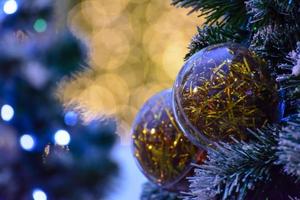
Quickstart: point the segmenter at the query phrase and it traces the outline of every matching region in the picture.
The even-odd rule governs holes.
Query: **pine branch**
[[[221,27],[218,24],[210,26],[207,25],[202,28],[199,27],[197,28],[198,32],[192,39],[192,40],[189,46],[189,52],[186,56],[185,58],[186,60],[190,57],[195,53],[208,46],[215,44],[229,42],[236,42],[240,43],[243,39],[245,35],[241,32],[233,31],[235,30],[231,27]]]
[[[286,60],[286,55],[295,48],[295,44],[300,38],[300,27],[295,25],[283,24],[285,25],[271,25],[263,27],[257,30],[257,32],[253,35],[250,47],[251,50],[257,53],[257,54],[268,62],[270,71],[274,75],[278,75],[281,71],[277,66],[282,63]]]
[[[217,149],[211,148],[208,149],[208,159],[206,163],[202,165],[197,165],[194,177],[190,178],[191,186],[190,184],[191,192],[186,199],[228,199],[244,199],[249,191],[254,189],[256,184],[260,182],[266,182],[270,181],[271,170],[274,162],[277,158],[275,154],[277,142],[277,136],[278,128],[271,126],[262,130],[257,130],[257,132],[250,131],[250,134],[256,139],[250,142],[237,141],[233,144],[221,143],[216,145]]]
[[[152,183],[148,182],[143,185],[143,189],[140,200],[179,200],[179,198],[177,196],[178,194],[166,191]]]
[[[271,24],[281,24],[293,22],[294,23],[298,20],[298,16],[299,2],[294,0],[248,0],[245,2],[248,13],[251,17],[251,22],[256,28]]]
[[[191,13],[197,11],[201,12],[200,16],[205,16],[206,20],[205,24],[211,25],[219,22],[221,26],[225,26],[240,27],[246,25],[247,21],[246,11],[246,7],[243,0],[172,0],[172,4],[180,7],[189,8],[193,9],[189,12]]]
[[[297,48],[289,53],[286,57],[284,63],[280,64],[278,68],[282,71],[282,73],[278,75],[276,79],[279,84],[280,88],[279,89],[279,94],[281,94],[282,98],[282,103],[283,107],[282,109],[284,112],[285,116],[292,115],[296,113],[299,113],[300,109],[299,109],[300,87],[300,44],[298,41],[297,46]],[[284,120],[288,121],[290,119],[288,118]]]
[[[277,80],[280,84],[280,90],[285,94],[284,99],[288,102],[293,105],[292,109],[296,111],[297,114],[291,114],[285,119],[286,125],[281,132],[279,138],[279,142],[277,154],[278,158],[277,164],[280,164],[284,166],[284,171],[288,174],[294,176],[300,177],[300,159],[299,155],[300,149],[300,117],[299,113],[300,83],[300,42],[297,43],[297,48],[289,53],[286,58],[286,63],[280,65],[279,67],[287,73],[278,76]]]
[[[295,84],[290,84],[291,82],[289,81],[297,79],[295,78],[299,76],[300,76],[300,42],[297,42],[296,49],[292,51],[286,56],[285,63],[279,65],[279,68],[286,72],[286,73],[280,76],[278,76],[278,81],[283,83],[285,87],[291,88],[292,87],[297,85]],[[289,82],[284,82],[287,81]]]
[[[291,117],[287,123],[288,124],[283,130],[280,134],[279,141],[279,145],[277,154],[278,158],[278,164],[280,164],[284,165],[284,170],[287,174],[300,177],[300,155],[299,157],[300,149],[300,115],[296,115],[292,117]]]

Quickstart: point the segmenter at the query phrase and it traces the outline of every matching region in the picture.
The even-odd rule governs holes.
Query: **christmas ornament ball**
[[[252,52],[239,44],[231,43],[225,43],[207,47],[193,55],[183,66],[176,79],[173,90],[173,108],[176,120],[184,133],[195,145],[204,147],[217,141],[229,142],[232,137],[241,140],[247,140],[247,128],[259,128],[269,122],[277,121],[277,110],[275,108],[278,104],[278,99],[276,85],[272,80],[266,71],[265,63]]]
[[[202,163],[205,158],[205,152],[199,149],[191,143],[187,139],[180,130],[174,118],[172,107],[172,90],[170,89],[159,93],[148,100],[137,115],[132,127],[132,136],[134,156],[141,170],[148,179],[166,189],[173,190],[186,190],[188,184],[184,183],[184,178],[192,169],[191,162]]]

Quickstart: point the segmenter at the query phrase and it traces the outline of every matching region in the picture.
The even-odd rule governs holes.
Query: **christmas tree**
[[[75,73],[82,70],[86,63],[88,48],[70,30],[66,25],[66,12],[75,2],[63,1],[41,0],[28,1],[24,0],[6,0],[0,2],[0,33],[1,39],[0,72],[0,104],[1,108],[0,137],[0,199],[10,200],[15,199],[32,199],[36,200],[57,199],[102,199],[110,185],[110,181],[118,170],[116,163],[111,159],[110,154],[116,138],[115,122],[108,120],[96,120],[87,124],[82,122],[77,113],[72,110],[64,110],[60,103],[55,96],[58,81]]]
[[[197,13],[205,19],[205,23],[199,27],[189,46],[189,50],[186,55],[182,55],[186,61],[175,81],[174,85],[149,99],[138,114],[132,127],[134,155],[140,167],[150,182],[145,184],[141,199],[145,200],[206,199],[299,199],[300,151],[299,87],[300,31],[299,22],[300,2],[293,0],[171,0],[174,6],[186,8],[192,13]],[[32,199],[36,200],[57,199],[103,199],[112,178],[119,169],[109,156],[116,137],[116,122],[109,120],[97,120],[87,123],[82,123],[76,111],[77,102],[67,99],[68,108],[63,109],[55,94],[59,82],[75,75],[87,66],[88,48],[66,25],[66,12],[79,1],[34,0],[29,2],[24,0],[5,0],[0,2],[0,43],[1,47],[0,64],[0,178],[0,199]],[[134,11],[134,6],[127,6],[128,12]],[[121,39],[113,47],[122,43]]]
[[[189,13],[196,12],[205,18],[205,24],[199,27],[189,46],[189,51],[185,57],[186,62],[176,78],[170,97],[164,96],[157,100],[157,96],[150,99],[140,111],[133,126],[133,144],[137,160],[143,172],[152,183],[145,184],[141,199],[161,200],[166,199],[246,199],[270,199],[279,200],[300,198],[299,183],[300,159],[299,155],[300,147],[299,89],[300,29],[300,1],[293,0],[173,0],[172,5],[190,9]],[[181,138],[185,136],[200,150],[196,151]],[[188,187],[177,187],[187,180]],[[169,100],[173,105],[169,109]]]

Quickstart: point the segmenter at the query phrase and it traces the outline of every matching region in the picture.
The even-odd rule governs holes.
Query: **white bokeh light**
[[[68,145],[70,141],[70,134],[65,130],[59,130],[55,133],[54,137],[55,141],[58,145],[63,145],[61,146]]]
[[[35,189],[32,194],[33,199],[36,200],[47,200],[47,196],[45,192],[39,189]]]
[[[18,5],[16,1],[14,0],[8,0],[4,3],[3,10],[4,12],[9,15],[10,14],[12,14],[16,12],[18,8]]]
[[[26,134],[20,137],[20,144],[23,149],[28,151],[32,150],[35,144],[33,137],[30,135]]]
[[[9,105],[6,104],[2,106],[1,111],[1,118],[5,121],[9,121],[13,118],[14,114],[14,109]]]

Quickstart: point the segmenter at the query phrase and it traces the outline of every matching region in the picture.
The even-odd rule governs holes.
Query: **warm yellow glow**
[[[165,50],[163,54],[163,61],[162,59],[163,68],[168,76],[172,79],[175,79],[178,73],[181,68],[182,64],[182,60],[175,59],[175,58],[182,57],[182,55],[185,55],[186,51],[185,45],[182,39],[173,42],[167,45]]]
[[[111,115],[115,113],[116,111],[116,101],[112,92],[111,93],[111,88],[107,88],[97,84],[98,85],[94,84],[89,87],[81,93],[79,97],[79,101],[95,115],[97,115],[97,113]]]
[[[94,27],[101,27],[109,25],[120,16],[122,11],[126,6],[128,2],[127,0],[100,0],[102,1],[96,0],[86,0],[81,3],[81,10],[78,12],[82,12],[84,19],[87,23],[91,23]]]
[[[97,77],[95,81],[100,85],[106,87],[104,88],[108,88],[113,95],[115,100],[116,100],[117,104],[118,107],[122,105],[126,105],[128,103],[129,97],[129,89],[126,81],[119,75],[115,73],[106,73]]]
[[[83,32],[86,36],[86,40],[90,45],[90,56],[89,63],[93,70],[79,74],[73,81],[66,81],[61,86],[59,93],[60,98],[67,106],[71,104],[76,105],[75,108],[81,112],[84,119],[89,120],[100,116],[115,116],[119,122],[118,130],[121,136],[121,142],[128,142],[130,138],[129,133],[130,127],[137,111],[147,99],[156,93],[164,89],[172,87],[175,78],[183,63],[183,59],[188,50],[187,47],[191,38],[196,31],[196,26],[201,24],[201,20],[195,15],[187,16],[188,11],[184,9],[180,9],[170,6],[170,1],[166,0],[85,0],[73,8],[69,14],[68,21],[73,30],[76,30],[81,37]]]
[[[91,40],[91,57],[92,65],[102,68],[113,69],[115,69],[121,66],[126,60],[128,56],[130,48],[129,47],[129,43],[126,36],[120,31],[112,29],[101,29],[100,31],[93,35],[93,36]]]

